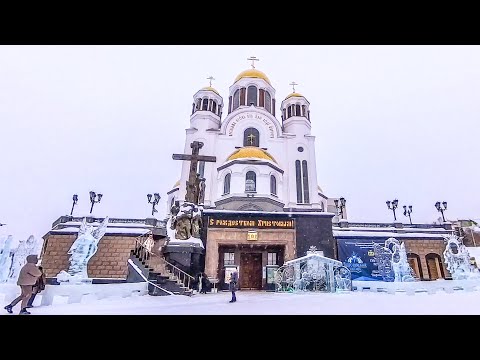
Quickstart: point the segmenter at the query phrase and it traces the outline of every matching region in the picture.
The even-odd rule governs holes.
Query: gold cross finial
[[[214,80],[216,79],[212,77],[214,76],[211,76],[207,78],[209,81],[209,86],[212,87],[212,80]]]
[[[295,92],[295,85],[299,85],[293,81],[294,82],[292,82],[288,85],[291,85],[293,89],[294,94]]]
[[[255,68],[254,62],[257,61],[261,60],[255,57],[256,56],[252,56],[246,59],[252,61],[252,65],[251,63],[252,68]]]
[[[248,140],[251,146],[252,145],[253,145],[255,141],[254,138],[255,140],[255,135],[251,134],[247,136]]]

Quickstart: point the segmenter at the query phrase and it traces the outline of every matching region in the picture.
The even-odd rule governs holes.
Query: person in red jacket
[[[9,313],[13,313],[12,309],[17,303],[21,301],[21,309],[19,314],[31,314],[27,310],[27,306],[28,302],[32,295],[34,285],[36,284],[37,280],[42,274],[42,273],[36,265],[38,261],[37,255],[28,255],[26,259],[27,263],[21,268],[17,282],[21,289],[21,294],[8,305],[3,308]]]

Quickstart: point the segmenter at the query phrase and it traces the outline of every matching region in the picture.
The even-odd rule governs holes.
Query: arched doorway
[[[430,253],[425,256],[428,272],[430,280],[435,280],[439,278],[445,278],[442,262],[440,255],[434,253]]]
[[[412,253],[408,253],[407,255],[407,259],[410,266],[413,269],[415,278],[420,279],[424,278],[423,277],[423,273],[421,265],[420,257],[418,254]]]

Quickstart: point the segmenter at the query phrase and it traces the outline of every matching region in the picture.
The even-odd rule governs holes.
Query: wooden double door
[[[257,290],[262,289],[262,253],[240,253],[240,272],[239,276],[240,288],[243,289]]]

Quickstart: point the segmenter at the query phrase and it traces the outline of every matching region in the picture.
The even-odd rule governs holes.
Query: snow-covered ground
[[[389,294],[385,293],[355,292],[341,294],[329,293],[307,293],[297,294],[254,291],[237,291],[237,303],[229,303],[231,296],[228,292],[197,294],[192,297],[180,296],[169,296],[155,297],[147,295],[124,298],[110,298],[99,300],[84,298],[80,304],[66,304],[57,299],[52,306],[41,306],[30,309],[33,315],[80,315],[85,314],[128,315],[224,315],[228,314],[235,315],[248,314],[252,315],[269,314],[312,314],[347,315],[406,314],[419,315],[423,314],[446,315],[476,315],[480,314],[480,291],[458,291],[452,293],[447,293],[440,291],[435,294],[419,293],[408,295],[404,293]],[[0,294],[1,305],[5,303],[4,296]],[[4,310],[0,308],[0,315],[8,315]],[[14,309],[14,314],[19,312],[19,304]]]

